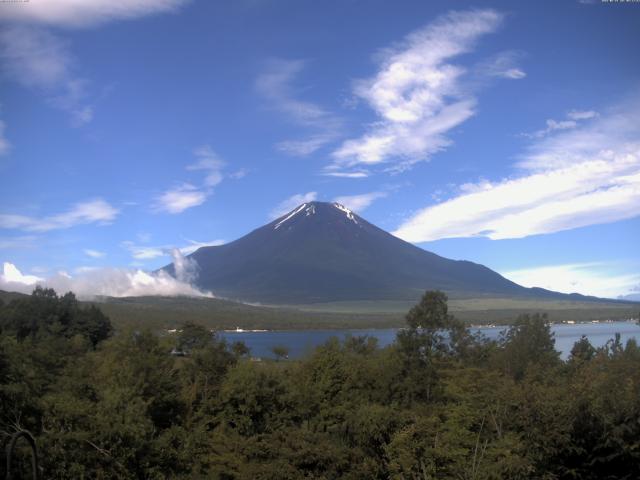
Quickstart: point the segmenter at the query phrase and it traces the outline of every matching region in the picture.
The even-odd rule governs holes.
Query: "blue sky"
[[[78,290],[123,294],[141,290],[110,291],[103,278],[139,279],[155,289],[160,279],[145,273],[169,262],[176,247],[185,255],[199,246],[232,241],[305,200],[340,201],[384,229],[443,256],[480,262],[524,285],[612,297],[640,292],[638,239],[640,231],[640,67],[635,46],[640,44],[640,4],[578,1],[526,2],[337,1],[333,2],[249,0],[218,2],[175,0],[53,0],[0,4],[0,261],[5,262],[0,287],[30,287],[39,279]],[[162,279],[165,293],[176,286]]]

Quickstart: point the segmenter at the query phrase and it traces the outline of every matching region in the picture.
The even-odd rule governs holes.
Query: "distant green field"
[[[173,328],[186,321],[201,323],[216,329],[307,329],[367,328],[399,327],[404,325],[404,315],[413,304],[409,302],[342,302],[284,307],[248,305],[219,299],[150,297],[107,299],[98,305],[112,320],[116,325],[144,325],[153,328]],[[520,314],[538,312],[547,313],[553,322],[638,318],[640,304],[616,302],[593,302],[525,300],[496,298],[450,300],[450,312],[459,318],[473,324],[509,324]]]
[[[141,297],[115,298],[107,297],[89,303],[95,303],[108,315],[117,328],[149,328],[157,330],[174,328],[188,321],[199,323],[214,329],[259,329],[282,330],[305,329],[344,329],[400,327],[404,325],[404,316],[414,302],[384,301],[339,302],[293,306],[265,306],[249,305],[220,299],[183,297]],[[456,298],[449,300],[450,312],[459,318],[471,324],[510,324],[519,314],[540,312],[548,314],[551,321],[557,322],[568,321],[614,320],[638,318],[640,310],[640,303],[542,300],[495,298]],[[22,295],[4,292],[0,292],[0,300],[9,301]]]
[[[577,310],[618,311],[638,311],[640,307],[639,303],[634,304],[629,302],[606,302],[559,300],[548,300],[484,297],[486,298],[450,298],[448,304],[451,312],[472,312],[510,310],[534,311]],[[312,312],[359,313],[391,313],[406,312],[416,302],[408,301],[353,301],[349,302],[342,302],[320,303],[304,305],[294,305],[289,307]]]
[[[152,328],[174,328],[187,321],[199,323],[215,329],[234,329],[238,327],[245,329],[325,329],[348,328],[385,328],[403,325],[402,313],[353,313],[311,312],[288,308],[255,306],[215,299],[176,297],[138,297],[119,299],[111,298],[95,303],[109,316],[116,327],[141,326]]]

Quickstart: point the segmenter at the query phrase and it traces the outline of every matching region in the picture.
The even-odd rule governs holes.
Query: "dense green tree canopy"
[[[70,292],[59,297],[53,289],[47,289],[37,286],[30,297],[15,299],[5,305],[0,305],[0,331],[21,341],[29,337],[33,339],[39,337],[50,336],[71,338],[76,335],[81,335],[90,341],[93,346],[109,337],[112,332],[112,327],[108,318],[95,306],[81,307],[74,294]]]
[[[448,313],[445,294],[429,291],[407,315],[407,325],[393,345],[381,349],[371,337],[333,338],[301,360],[255,361],[243,344],[228,344],[204,327],[187,323],[176,333],[128,330],[112,336],[109,321],[97,308],[81,309],[72,293],[59,297],[51,290],[37,289],[31,297],[0,305],[0,437],[25,428],[33,433],[40,449],[45,478],[157,479],[168,478],[272,479],[640,479],[640,349],[634,340],[623,345],[618,336],[597,350],[584,338],[575,343],[568,361],[559,360],[546,317],[533,314],[516,319],[497,342],[470,336],[464,326]],[[170,355],[176,347],[187,352],[184,356]]]

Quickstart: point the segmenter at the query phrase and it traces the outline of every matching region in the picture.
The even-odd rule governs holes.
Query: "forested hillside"
[[[446,295],[429,291],[406,316],[406,326],[392,346],[382,349],[370,338],[333,339],[300,361],[254,361],[242,344],[228,345],[203,327],[188,323],[174,336],[160,337],[148,331],[122,331],[114,335],[109,320],[95,307],[82,308],[71,294],[59,297],[53,291],[37,289],[33,295],[0,305],[0,434],[4,439],[20,428],[33,433],[41,453],[42,478],[77,478],[366,479],[631,479],[640,478],[640,349],[633,339],[623,346],[616,338],[597,350],[585,339],[576,343],[567,362],[560,361],[545,316],[533,315],[517,318],[496,343],[469,335],[463,324],[448,313]],[[12,467],[29,471],[23,451]],[[171,356],[172,348],[185,356]]]

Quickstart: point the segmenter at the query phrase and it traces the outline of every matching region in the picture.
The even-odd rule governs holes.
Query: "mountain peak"
[[[295,218],[299,217],[301,218],[313,216],[317,214],[324,215],[339,212],[348,220],[357,225],[358,221],[353,211],[341,204],[336,202],[331,203],[327,202],[312,201],[301,204],[282,216],[276,219],[273,223],[273,229],[276,230]]]

